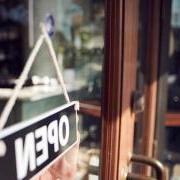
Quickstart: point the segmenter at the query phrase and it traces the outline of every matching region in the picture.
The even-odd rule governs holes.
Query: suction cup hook
[[[45,24],[44,22],[46,30],[49,36],[52,37],[54,35],[55,31],[55,22],[54,18],[52,14],[47,14],[45,18]]]

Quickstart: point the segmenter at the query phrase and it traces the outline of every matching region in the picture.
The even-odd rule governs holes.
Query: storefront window
[[[1,97],[0,106],[2,110],[9,97],[16,82],[31,51],[41,32],[39,26],[41,21],[43,23],[48,15],[52,15],[55,20],[55,32],[52,38],[53,43],[58,59],[59,66],[62,72],[69,94],[71,100],[79,100],[101,106],[102,69],[104,55],[103,51],[104,45],[104,0],[50,0],[7,0],[0,0],[0,85]],[[20,121],[24,121],[58,106],[62,105],[65,101],[57,84],[54,68],[51,62],[49,54],[46,45],[43,45],[31,70],[28,78],[13,110],[7,125],[11,125]],[[80,118],[79,123],[81,136],[80,155],[78,169],[78,175],[79,179],[86,179],[88,175],[88,170],[91,157],[95,157],[95,164],[98,166],[100,150],[101,124],[100,117],[94,117],[90,115],[79,113]]]

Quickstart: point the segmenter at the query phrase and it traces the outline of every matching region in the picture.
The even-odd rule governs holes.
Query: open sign
[[[44,114],[32,119],[18,124],[8,128],[0,132],[0,146],[3,146],[5,151],[0,158],[0,178],[8,180],[21,179],[29,179],[41,170],[51,164],[55,159],[63,154],[75,144],[77,140],[77,124],[76,113],[78,104],[77,102],[73,102],[66,105],[62,106]]]

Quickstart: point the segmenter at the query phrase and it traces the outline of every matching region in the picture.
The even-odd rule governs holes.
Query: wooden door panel
[[[101,172],[100,172],[102,180],[117,180],[118,165],[119,155],[119,136],[120,126],[121,104],[121,92],[122,70],[122,57],[123,27],[123,0],[115,0],[109,1],[107,0],[105,10],[106,8],[106,16],[105,39],[105,52],[104,75],[104,84],[103,88],[102,117],[102,141],[101,139],[102,144],[101,149],[102,149],[101,154]]]
[[[138,12],[138,0],[113,0],[111,1],[106,1],[106,22],[105,45],[105,63],[104,70],[105,74],[103,90],[103,97],[102,118],[103,122],[102,127],[102,133],[101,170],[101,179],[106,180],[114,180],[121,179],[123,175],[127,175],[128,167],[129,162],[132,151],[134,124],[134,115],[131,110],[131,98],[132,94],[135,89],[136,75],[137,47]]]
[[[135,91],[136,81],[136,75],[137,65],[136,67],[137,59],[137,50],[138,28],[138,14],[139,0],[128,0],[130,1],[125,1],[124,8],[125,6],[124,19],[124,46],[123,67],[122,92],[122,111],[121,118],[120,139],[120,147],[119,151],[120,155],[119,160],[119,179],[121,179],[123,175],[124,177],[124,170],[126,175],[127,170],[130,160],[133,149],[134,129],[135,118],[135,114],[132,111],[131,104],[133,92]]]

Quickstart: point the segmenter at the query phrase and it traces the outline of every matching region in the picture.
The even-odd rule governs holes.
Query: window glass
[[[103,50],[104,46],[104,0],[12,0],[0,0],[0,92],[1,90],[0,108],[3,109],[6,101],[12,92],[14,86],[33,47],[41,33],[39,28],[40,22],[44,22],[47,16],[52,15],[55,20],[55,32],[52,38],[53,43],[58,60],[59,66],[62,72],[69,94],[71,100],[83,100],[83,103],[88,103],[101,105],[102,67],[104,56]],[[57,82],[53,65],[52,65],[46,45],[43,45],[31,70],[29,76],[10,116],[7,126],[36,116],[65,103],[63,96]],[[95,155],[95,166],[99,167],[98,163],[101,132],[101,124],[100,117],[94,117],[89,115],[79,113],[79,124],[81,135],[81,143],[79,163],[78,169],[79,169],[78,177],[81,179],[86,179],[89,173],[89,167],[92,159]]]
[[[73,95],[72,98],[83,99],[95,99],[100,100],[101,92],[101,82],[103,54],[104,40],[103,36],[104,34],[103,26],[104,22],[104,8],[102,0],[89,0],[85,1],[81,0],[58,0],[45,3],[44,0],[34,1],[34,36],[36,40],[39,33],[39,22],[44,21],[44,19],[50,12],[54,16],[56,24],[56,31],[54,36],[53,41],[61,68],[63,72],[64,78],[67,85],[71,89],[75,89],[82,90],[82,93]],[[35,75],[43,76],[47,74],[50,76],[54,76],[54,71],[50,68],[52,68],[47,60],[45,63],[45,59],[47,59],[48,55],[47,51],[41,51],[41,54],[37,63],[30,74]]]
[[[167,106],[168,111],[180,111],[180,96],[179,92],[180,88],[180,2],[176,0],[172,0],[171,17],[170,31],[169,35],[170,37],[169,44],[169,68],[168,85],[169,89],[168,90],[168,108]]]

